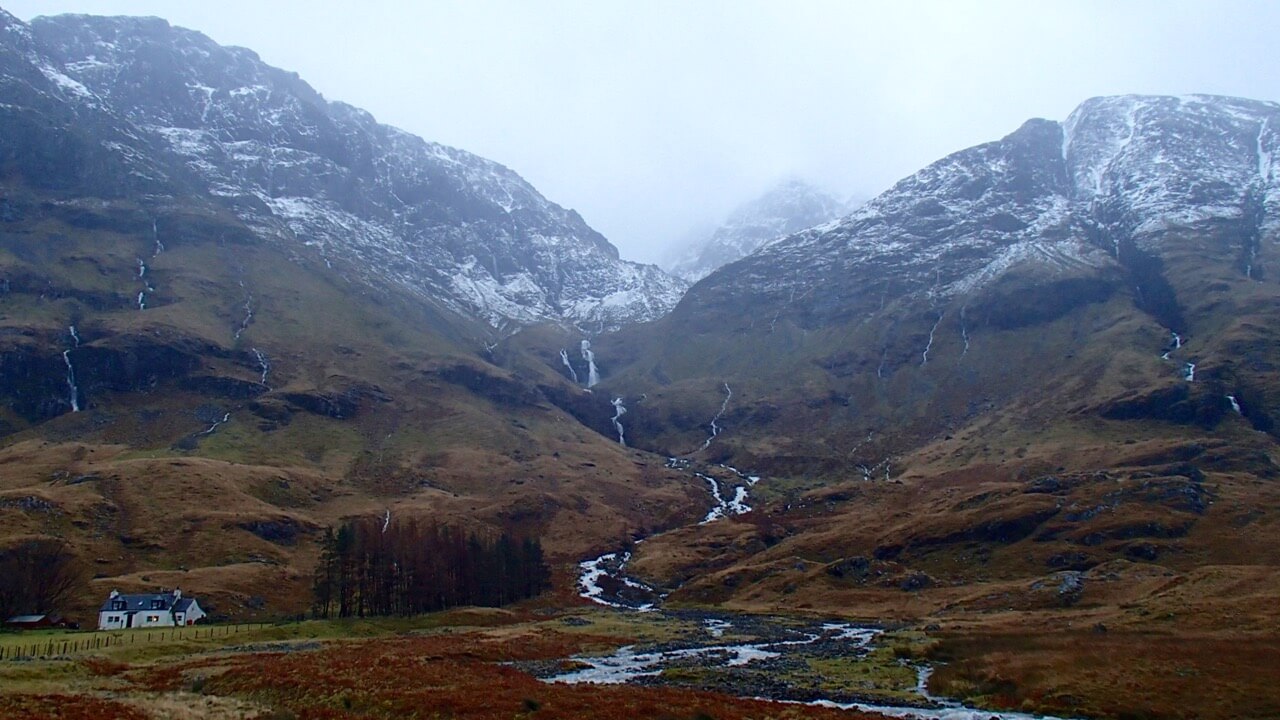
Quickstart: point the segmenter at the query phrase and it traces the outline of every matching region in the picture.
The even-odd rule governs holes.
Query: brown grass
[[[931,684],[931,691],[1005,708],[1098,718],[1170,720],[1189,718],[1219,719],[1280,717],[1280,639],[1273,637],[1172,636],[1168,634],[1081,630],[1030,635],[1000,634],[968,635],[945,638],[936,656],[948,662],[938,667]]]

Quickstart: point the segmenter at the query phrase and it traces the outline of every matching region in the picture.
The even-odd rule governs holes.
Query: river
[[[1064,720],[1051,716],[973,708],[928,692],[932,666],[907,660],[888,661],[890,675],[897,673],[897,687],[885,691],[848,679],[833,682],[819,677],[814,667],[847,667],[881,650],[875,643],[886,631],[873,625],[782,616],[765,616],[701,610],[670,610],[663,607],[664,594],[626,573],[631,552],[615,551],[580,563],[578,587],[581,596],[616,612],[644,614],[646,624],[679,626],[675,640],[622,647],[608,655],[583,655],[529,669],[548,683],[669,685],[705,689],[743,697],[882,714],[891,717],[930,720]],[[720,466],[742,481],[738,505],[728,513],[747,512],[746,490],[760,479],[727,466]],[[728,504],[713,483],[713,510],[703,522],[720,520]]]

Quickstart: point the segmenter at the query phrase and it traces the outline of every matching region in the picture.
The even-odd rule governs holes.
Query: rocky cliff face
[[[94,106],[121,120],[135,137],[122,145],[140,159],[156,152],[155,164],[179,166],[216,203],[228,209],[260,236],[291,247],[296,254],[319,257],[336,273],[374,286],[394,288],[480,318],[498,328],[543,321],[573,324],[592,331],[659,317],[677,301],[685,286],[654,267],[620,261],[616,249],[573,212],[548,201],[510,169],[468,153],[427,141],[377,122],[363,110],[325,100],[295,74],[265,65],[251,50],[221,47],[199,33],[172,27],[160,19],[62,16],[36,19],[29,29],[9,19],[33,63],[73,104]]]
[[[1063,122],[1032,120],[1001,140],[963,150],[924,168],[847,217],[779,240],[697,282],[667,319],[596,343],[602,355],[631,361],[604,378],[601,390],[644,400],[628,404],[627,439],[633,444],[758,472],[786,497],[725,530],[688,530],[643,544],[634,561],[655,583],[681,584],[675,598],[785,604],[802,597],[833,608],[910,602],[963,589],[1003,609],[1043,606],[1027,592],[1062,585],[1053,573],[1095,571],[1143,602],[1154,602],[1135,575],[1153,568],[1169,577],[1192,578],[1241,564],[1273,578],[1276,558],[1262,552],[1276,528],[1259,520],[1274,511],[1280,393],[1280,285],[1274,277],[1278,245],[1275,157],[1280,105],[1227,97],[1104,97],[1085,102]],[[1206,584],[1195,602],[1234,603],[1235,590]],[[980,586],[994,577],[1010,581],[990,594]]]
[[[854,208],[798,179],[792,179],[782,183],[758,198],[739,207],[707,237],[692,244],[669,268],[671,273],[692,282],[702,279],[718,268],[748,255],[770,241],[831,220]]]
[[[0,546],[29,535],[65,538],[106,582],[136,587],[162,568],[185,567],[180,582],[215,597],[231,614],[300,612],[306,605],[312,541],[320,529],[354,515],[430,516],[477,529],[506,527],[543,537],[550,556],[570,560],[688,510],[687,483],[575,419],[580,415],[608,427],[609,400],[590,418],[592,396],[511,345],[526,336],[555,336],[558,347],[591,332],[658,315],[674,303],[684,285],[651,267],[627,263],[574,213],[549,202],[511,171],[491,162],[378,124],[358,109],[325,101],[296,76],[264,65],[248,50],[220,47],[203,36],[153,19],[58,17],[27,25],[0,11]]]
[[[1163,98],[1123,97],[1088,100],[1063,123],[1034,120],[1004,139],[957,153],[906,179],[835,226],[810,230],[772,245],[729,272],[699,285],[686,304],[691,309],[722,293],[750,295],[785,312],[793,294],[807,297],[793,309],[807,323],[842,314],[853,316],[879,306],[881,297],[915,296],[933,304],[971,294],[1021,265],[1059,274],[1086,267],[1121,269],[1146,290],[1144,302],[1176,325],[1177,308],[1169,305],[1147,260],[1168,230],[1218,221],[1239,225],[1238,270],[1245,280],[1263,277],[1260,235],[1273,235],[1277,189],[1270,167],[1279,108],[1271,104],[1223,98]]]
[[[1255,428],[1273,427],[1280,384],[1262,355],[1274,346],[1273,315],[1263,299],[1277,293],[1267,267],[1277,251],[1277,179],[1272,168],[1280,106],[1230,97],[1105,97],[1084,102],[1065,122],[1033,120],[1001,140],[964,150],[924,168],[837,223],[812,228],[774,242],[697,283],[641,351],[627,381],[650,396],[654,416],[688,416],[693,392],[702,413],[714,412],[722,383],[738,381],[742,430],[791,438],[800,457],[831,456],[836,446],[858,447],[860,438],[892,428],[906,445],[951,432],[994,408],[1036,403],[1059,392],[1057,408],[1089,406],[1115,417],[1146,417],[1169,404],[1183,408],[1165,416],[1219,418],[1235,415],[1228,397],[1252,396],[1240,411]],[[1140,363],[1144,380],[1118,381],[1124,363]],[[1147,401],[1170,382],[1185,399]],[[674,427],[655,418],[653,430],[672,443]],[[789,384],[809,397],[802,408],[783,390]],[[642,417],[633,417],[635,442],[643,442]],[[1123,338],[1107,335],[1128,322]],[[653,398],[666,391],[667,409]]]

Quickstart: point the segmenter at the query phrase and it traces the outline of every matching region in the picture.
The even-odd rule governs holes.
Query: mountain
[[[679,297],[685,286],[653,267],[621,261],[615,248],[576,213],[550,202],[510,169],[463,151],[432,143],[375,121],[368,113],[345,104],[328,102],[296,75],[265,65],[251,50],[221,47],[200,33],[172,27],[161,19],[63,16],[33,20],[29,36],[46,58],[36,64],[75,103],[100,106],[125,121],[145,140],[182,164],[209,195],[257,233],[309,257],[322,259],[334,272],[374,286],[395,288],[504,328],[551,320],[598,330],[661,316]]]
[[[1064,121],[1031,120],[1004,138],[942,158],[841,219],[814,225],[797,209],[831,204],[798,184],[736,215],[721,239],[735,256],[688,288],[654,268],[623,263],[605,239],[501,166],[376,123],[365,112],[324,100],[297,77],[159,20],[65,16],[24,24],[0,13],[0,546],[59,537],[93,570],[83,609],[111,590],[182,586],[219,618],[279,617],[304,611],[324,529],[353,518],[432,518],[484,534],[501,528],[541,538],[555,570],[555,607],[576,602],[578,573],[592,576],[581,588],[742,610],[869,618],[903,628],[904,646],[862,648],[885,657],[907,690],[929,680],[906,661],[937,661],[949,694],[1072,717],[1128,717],[1134,690],[1167,687],[1196,695],[1168,718],[1216,701],[1183,680],[1227,657],[1253,668],[1273,665],[1280,571],[1280,288],[1276,277],[1278,104],[1224,97],[1118,97],[1087,100]],[[536,610],[532,631],[496,630],[501,645],[563,623]],[[691,611],[684,619],[716,643],[718,619]],[[666,639],[672,628],[624,623],[618,632]],[[1176,673],[1146,662],[1154,647],[1177,661]],[[855,698],[864,680],[842,665],[835,670]]]
[[[1280,292],[1270,258],[1277,254],[1279,105],[1235,98],[1126,96],[1088,100],[1063,121],[1031,120],[1005,138],[955,153],[908,177],[846,218],[780,239],[698,281],[667,318],[596,342],[616,362],[601,384],[612,395],[645,398],[628,412],[628,440],[635,445],[735,466],[768,477],[778,502],[735,525],[682,531],[645,544],[636,559],[647,579],[684,597],[760,608],[786,604],[793,595],[818,608],[877,607],[891,613],[903,590],[974,586],[973,597],[940,590],[917,601],[969,607],[1055,602],[1030,588],[1055,587],[1062,572],[1094,573],[1099,603],[1128,602],[1152,612],[1168,604],[1143,589],[1143,572],[1158,572],[1191,584],[1205,605],[1234,602],[1223,568],[1246,567],[1263,587],[1280,585],[1280,557],[1259,548],[1275,536],[1280,405]],[[982,600],[982,592],[1009,593],[1007,602]]]
[[[788,179],[757,198],[739,207],[706,238],[695,241],[669,268],[671,273],[692,282],[699,280],[718,268],[748,255],[770,241],[831,220],[854,208],[798,179]]]
[[[432,517],[482,532],[502,527],[541,537],[553,562],[570,563],[642,531],[699,515],[701,492],[659,458],[626,449],[611,435],[611,405],[511,344],[512,337],[552,338],[557,347],[581,342],[581,326],[598,329],[659,314],[684,287],[655,269],[619,261],[615,250],[576,215],[547,201],[515,174],[489,161],[376,124],[365,112],[325,101],[294,75],[264,65],[248,50],[220,47],[201,35],[152,19],[65,16],[24,23],[0,14],[0,544],[40,535],[65,539],[97,578],[80,599],[89,608],[108,590],[180,585],[209,599],[224,617],[304,610],[319,532],[353,516]]]

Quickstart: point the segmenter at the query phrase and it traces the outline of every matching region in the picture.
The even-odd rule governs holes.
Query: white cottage
[[[154,594],[123,595],[114,590],[100,609],[98,628],[102,630],[154,627],[170,627],[191,625],[206,616],[195,598],[183,597],[180,589]]]

